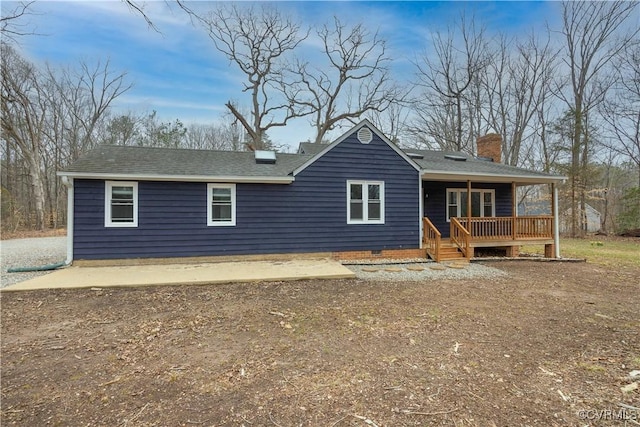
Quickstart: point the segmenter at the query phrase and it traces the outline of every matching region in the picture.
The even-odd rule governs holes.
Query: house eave
[[[554,183],[562,183],[568,178],[564,176],[547,176],[525,175],[500,175],[480,173],[473,173],[467,172],[463,173],[443,171],[430,171],[422,170],[421,175],[423,180],[444,181],[461,181],[465,182],[469,180],[476,182],[509,183],[514,183],[521,185],[549,184]]]
[[[89,173],[81,172],[67,172],[63,171],[57,173],[57,176],[78,179],[124,180],[143,181],[161,181],[194,182],[203,182],[212,183],[216,182],[233,183],[249,183],[272,184],[290,184],[296,179],[293,177],[279,177],[257,176],[220,176],[198,175],[138,174]]]

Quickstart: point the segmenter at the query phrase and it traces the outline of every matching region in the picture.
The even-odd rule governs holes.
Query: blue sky
[[[248,100],[241,91],[243,77],[215,48],[204,31],[192,25],[187,14],[171,1],[145,1],[145,11],[160,32],[149,28],[143,18],[120,1],[39,1],[33,5],[33,14],[24,21],[39,35],[20,37],[18,48],[27,59],[39,64],[49,63],[55,66],[73,66],[81,60],[92,62],[109,59],[113,72],[125,72],[134,87],[114,103],[115,111],[150,112],[155,109],[164,122],[179,119],[186,124],[215,122],[225,111],[224,103],[231,99],[248,105]],[[395,78],[400,81],[411,81],[414,72],[412,62],[429,50],[429,36],[433,31],[446,29],[462,11],[473,16],[490,31],[499,30],[512,34],[522,34],[532,30],[543,31],[546,22],[557,29],[559,2],[365,2],[337,1],[333,2],[275,2],[277,8],[292,15],[303,24],[320,25],[330,21],[335,14],[346,23],[363,23],[387,41]],[[270,131],[269,135],[274,142],[292,146],[315,135],[306,119],[298,119],[289,126]],[[319,53],[319,46],[310,39],[303,46],[301,54],[310,57]],[[216,5],[212,2],[186,3],[196,11],[206,11]],[[15,3],[2,1],[2,11],[12,9]]]

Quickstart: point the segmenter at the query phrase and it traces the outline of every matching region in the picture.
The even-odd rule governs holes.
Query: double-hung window
[[[236,189],[235,184],[219,184],[208,184],[207,189],[208,196],[207,209],[207,226],[235,226],[236,222]]]
[[[491,217],[495,216],[495,190],[489,189],[471,189],[471,209],[470,216],[475,217]],[[469,216],[468,207],[468,193],[466,189],[447,189],[447,205],[446,209],[447,221],[452,217],[465,217]]]
[[[110,181],[105,181],[105,227],[138,227],[138,182]]]
[[[384,224],[384,182],[378,181],[347,181],[347,224]]]

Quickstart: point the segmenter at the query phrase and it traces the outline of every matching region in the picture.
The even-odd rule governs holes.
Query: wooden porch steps
[[[448,241],[442,241],[440,248],[440,262],[445,263],[468,263],[469,261],[457,247],[452,243]]]
[[[440,254],[441,262],[454,261],[468,261],[464,256],[460,250],[456,247],[451,246],[449,247],[443,245],[440,249]]]
[[[514,216],[512,217],[464,217],[460,218],[452,217],[450,221],[450,237],[442,237],[442,233],[436,227],[427,217],[423,217],[423,237],[422,242],[429,258],[442,262],[451,261],[464,263],[474,256],[475,248],[482,247],[506,247],[513,252],[521,245],[535,243],[545,243],[545,252],[554,242],[554,216],[528,216],[522,217]],[[468,257],[463,256],[463,251]],[[452,243],[454,240],[457,244]]]

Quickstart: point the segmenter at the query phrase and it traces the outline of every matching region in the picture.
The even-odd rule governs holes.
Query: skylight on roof
[[[422,159],[425,157],[421,154],[412,152],[408,152],[406,153],[410,158],[415,159]]]
[[[276,162],[276,155],[275,151],[260,150],[256,150],[254,153],[255,157],[255,160],[257,164],[275,164]]]
[[[458,155],[450,154],[445,154],[444,156],[446,160],[447,159],[455,161],[466,161],[467,159],[466,157]]]

